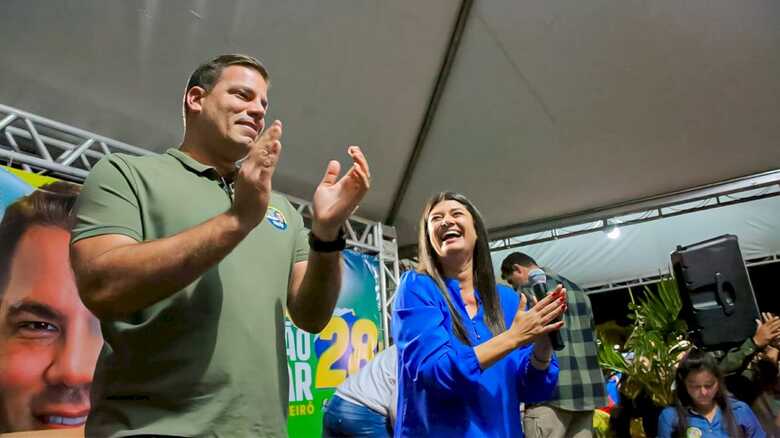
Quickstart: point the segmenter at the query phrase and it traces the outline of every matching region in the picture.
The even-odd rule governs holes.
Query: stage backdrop
[[[7,206],[20,197],[28,194],[33,190],[30,184],[14,173],[16,169],[11,169],[4,166],[0,166],[0,217],[1,219]]]
[[[290,378],[288,427],[290,438],[321,437],[323,405],[333,394],[336,387],[349,376],[357,372],[374,356],[382,342],[380,305],[378,301],[378,261],[376,257],[348,250],[343,252],[344,266],[341,292],[333,318],[319,335],[313,335],[298,329],[288,320],[285,328],[287,352],[289,362],[288,369]]]
[[[45,184],[57,181],[57,179],[0,165],[0,217],[1,219],[7,206],[20,197],[31,193],[33,189]]]
[[[383,340],[379,299],[378,261],[376,257],[348,250],[343,252],[344,266],[341,292],[333,318],[319,335],[313,335],[298,329],[287,319],[285,326],[285,339],[288,357],[289,387],[289,434],[292,438],[321,436],[322,414],[322,404],[331,397],[336,387],[350,375],[362,368],[376,353]],[[7,206],[20,197],[30,193],[37,187],[57,179],[0,166],[0,219]]]

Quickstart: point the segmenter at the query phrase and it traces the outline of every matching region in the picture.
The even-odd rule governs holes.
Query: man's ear
[[[195,86],[190,88],[187,92],[185,96],[185,103],[187,112],[202,112],[202,99],[206,96],[206,91],[203,87]]]
[[[513,264],[512,266],[514,271],[519,273],[522,274],[523,272],[524,267],[518,264]]]

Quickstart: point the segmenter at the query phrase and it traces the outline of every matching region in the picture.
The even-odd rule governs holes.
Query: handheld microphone
[[[546,287],[547,277],[543,270],[537,268],[529,272],[529,282],[538,301],[543,299],[547,294]],[[556,351],[562,350],[565,346],[561,336],[560,331],[550,332],[549,334],[552,347]],[[561,321],[558,317],[554,322]]]

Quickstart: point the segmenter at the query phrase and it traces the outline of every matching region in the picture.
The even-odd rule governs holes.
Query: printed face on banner
[[[69,233],[61,228],[34,226],[24,233],[15,249],[7,281],[0,293],[0,432],[79,427],[83,426],[90,411],[90,388],[97,358],[103,342],[99,322],[81,302],[69,261]]]

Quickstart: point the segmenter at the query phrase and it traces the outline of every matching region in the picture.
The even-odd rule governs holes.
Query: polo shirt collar
[[[198,161],[193,158],[179,149],[175,148],[169,148],[165,153],[175,158],[183,164],[183,165],[196,173],[201,174],[205,173],[211,170],[216,174],[216,170],[213,166],[209,166]]]
[[[714,425],[720,422],[721,413],[721,409],[719,405],[716,405],[716,412],[711,422],[707,420],[705,416],[695,411],[692,407],[688,407],[687,409],[690,415],[697,417],[705,421],[710,424]]]

